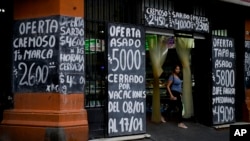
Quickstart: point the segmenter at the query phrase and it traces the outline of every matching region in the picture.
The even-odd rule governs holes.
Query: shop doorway
[[[183,116],[185,113],[185,111],[190,109],[191,108],[192,114],[185,118],[197,121],[197,119],[201,120],[202,112],[202,108],[198,108],[203,106],[205,100],[207,102],[206,107],[209,100],[209,84],[210,80],[209,75],[211,65],[209,64],[210,52],[211,52],[209,47],[210,43],[206,44],[207,40],[203,38],[201,39],[194,39],[193,37],[194,44],[190,50],[189,63],[190,61],[190,77],[191,97],[189,108],[185,109],[184,106]],[[161,67],[163,71],[159,78],[160,99],[161,107],[161,112],[165,111],[167,107],[167,102],[168,100],[166,94],[166,87],[167,77],[171,72],[171,67],[177,64],[183,65],[181,61],[175,46],[168,49],[166,57]],[[150,60],[150,56],[149,49],[147,49],[146,62],[146,78],[147,100],[147,117],[151,118],[152,110],[152,104],[153,86],[153,82],[152,61]],[[203,102],[198,99],[202,96]],[[181,77],[183,80],[183,73],[181,73]],[[204,95],[199,95],[200,93],[204,93],[206,91]],[[209,116],[211,114],[207,113],[205,115]]]
[[[179,59],[175,48],[170,48],[172,49],[168,49],[168,52],[163,65],[162,66],[163,71],[159,78],[159,83],[160,101],[160,112],[164,115],[168,106],[169,97],[167,96],[166,91],[166,85],[168,77],[171,73],[172,67],[173,66],[176,64],[181,64],[180,60]],[[146,99],[147,111],[147,118],[149,119],[151,118],[152,110],[153,93],[154,81],[151,62],[149,55],[149,51],[147,51],[146,60],[146,87],[147,95]],[[182,78],[182,75],[181,76]]]
[[[181,66],[183,62],[185,64],[184,65],[189,63],[191,61],[181,61],[180,59],[184,60],[183,59],[186,54],[185,55],[179,47],[177,51],[175,44],[176,38],[177,37],[167,35],[147,34],[146,39],[146,48],[147,52],[146,59],[146,76],[147,104],[147,118],[151,118],[152,114],[159,114],[151,112],[155,110],[159,110],[154,108],[157,107],[157,109],[160,103],[160,110],[161,114],[164,114],[168,106],[167,103],[168,105],[169,100],[166,94],[166,85],[168,77],[171,73],[172,69],[173,66],[177,64]],[[182,80],[183,78],[183,74],[182,72],[180,76]],[[160,90],[155,90],[155,87],[157,87]],[[191,60],[191,57],[186,58]],[[155,83],[157,80],[158,84]],[[184,55],[180,57],[179,55]],[[155,78],[158,77],[160,78]]]

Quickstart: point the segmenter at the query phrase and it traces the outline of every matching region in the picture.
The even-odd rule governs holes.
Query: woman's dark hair
[[[180,67],[181,70],[181,65],[177,64],[175,64],[174,66],[173,64],[172,71],[173,72],[174,72],[176,68],[176,67]]]
[[[180,67],[180,71],[181,69],[182,71],[182,66],[179,64],[175,64],[172,69],[172,71],[174,74],[176,67]],[[180,78],[181,79],[183,79],[182,76],[183,78],[182,73],[181,71],[179,72],[181,73],[177,74]]]

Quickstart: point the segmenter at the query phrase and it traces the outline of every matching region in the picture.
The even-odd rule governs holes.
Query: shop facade
[[[34,111],[44,118],[49,115],[50,110],[60,113],[54,117],[66,118],[59,122],[65,131],[64,135],[69,135],[69,126],[76,126],[70,118],[68,112],[73,114],[72,119],[82,127],[74,130],[77,136],[91,139],[137,135],[146,133],[146,122],[147,114],[157,122],[162,111],[160,109],[166,104],[165,89],[164,84],[172,66],[177,63],[183,66],[184,111],[182,115],[186,118],[193,118],[198,122],[210,126],[218,126],[239,121],[249,121],[248,82],[248,57],[249,36],[248,32],[250,19],[247,15],[248,7],[220,1],[202,1],[194,0],[190,1],[170,0],[95,0],[84,0],[83,2],[77,1],[73,10],[60,11],[55,15],[39,9],[34,15],[25,12],[14,17],[15,28],[21,29],[23,23],[29,23],[52,21],[51,23],[47,22],[52,27],[47,33],[45,28],[36,32],[43,31],[44,37],[52,37],[44,40],[49,41],[44,48],[49,48],[47,52],[57,52],[49,58],[37,62],[50,66],[49,70],[68,63],[71,67],[58,68],[58,73],[41,68],[37,67],[36,73],[43,71],[48,73],[48,81],[42,79],[42,75],[37,75],[39,79],[36,84],[30,81],[28,86],[25,86],[26,78],[18,77],[14,79],[10,73],[13,82],[8,82],[13,88],[6,87],[8,83],[2,85],[10,96],[17,99],[16,108],[6,112],[7,118],[2,121],[3,128],[16,122],[10,115],[15,114],[16,109],[21,115],[24,109],[30,112]],[[23,36],[34,37],[32,27],[29,34],[21,31],[11,34],[17,40]],[[12,64],[17,68],[24,65],[33,66],[31,62],[20,58]],[[28,100],[52,98],[46,106],[41,103],[36,104]],[[60,133],[64,131],[52,129],[46,131],[46,135],[50,136],[53,131]],[[78,57],[70,60],[66,57],[74,54],[74,47]],[[18,46],[15,46],[13,55],[18,56]],[[53,23],[57,23],[62,27],[59,31]],[[8,46],[17,45],[12,39]],[[5,71],[14,73],[12,69],[8,67]],[[56,124],[46,122],[50,128]],[[37,121],[28,115],[28,120]],[[54,38],[59,37],[61,41],[55,40],[53,45]],[[59,56],[64,56],[62,60],[57,60]],[[15,1],[16,6],[20,5],[25,6]],[[79,110],[79,106],[83,106],[83,111]],[[6,37],[5,43],[11,39]],[[67,1],[62,7],[67,7]],[[20,10],[15,7],[11,10]],[[58,92],[61,98],[56,97]],[[234,17],[231,15],[244,15]],[[60,101],[63,99],[71,102]],[[56,101],[58,105],[52,105]],[[35,107],[29,110],[29,106]],[[30,123],[24,120],[24,124]],[[82,26],[84,31],[79,30]],[[72,48],[63,49],[69,46]],[[18,85],[19,80],[22,85]],[[79,99],[84,99],[80,103]],[[83,45],[84,49],[79,46]]]
[[[249,119],[246,99],[245,94],[244,80],[245,74],[244,64],[245,24],[247,17],[234,17],[237,22],[232,22],[232,16],[234,12],[242,16],[248,10],[245,6],[219,1],[204,2],[194,1],[190,2],[176,1],[168,1],[144,0],[140,1],[116,1],[110,5],[106,5],[101,2],[96,5],[95,3],[86,1],[86,13],[92,13],[86,15],[86,25],[90,24],[91,35],[86,32],[88,42],[86,47],[91,47],[86,50],[87,57],[86,64],[92,65],[93,60],[97,60],[95,65],[91,68],[87,68],[86,74],[92,77],[86,77],[86,85],[85,93],[87,98],[85,100],[86,108],[89,113],[89,122],[93,125],[89,125],[94,138],[96,136],[105,137],[109,137],[107,125],[109,119],[101,116],[108,116],[107,91],[105,83],[107,73],[101,73],[105,67],[108,60],[104,50],[110,47],[105,43],[107,34],[105,29],[106,21],[110,22],[131,24],[143,26],[145,30],[145,43],[146,60],[145,64],[146,70],[145,84],[146,94],[146,113],[152,114],[152,109],[164,109],[166,99],[164,83],[172,65],[177,63],[190,66],[183,75],[188,82],[185,85],[187,95],[184,108],[184,117],[189,118],[193,118],[197,121],[208,126],[218,126],[233,123],[237,121],[248,121]],[[186,39],[192,42],[187,48],[191,48],[189,58],[182,60],[184,57],[179,58],[176,45],[185,46],[178,43],[177,38],[182,39]],[[159,58],[154,61],[150,55],[150,49],[154,43],[156,48],[164,42],[165,50],[158,50],[160,53],[169,52],[166,54],[159,54],[163,56],[166,55],[163,62]],[[98,118],[94,118],[98,110],[102,114]],[[154,98],[161,103],[153,104]],[[161,75],[155,79],[154,73]],[[161,61],[160,67],[154,65]],[[106,9],[110,16],[105,16]],[[95,90],[94,95],[87,95]],[[97,67],[96,72],[90,69]],[[160,94],[153,98],[154,93]],[[93,10],[93,5],[99,10]],[[160,81],[156,85],[154,81]],[[154,87],[158,87],[155,93]],[[154,71],[154,67],[159,71]],[[229,10],[234,8],[235,11]],[[155,41],[149,42],[150,39]],[[188,75],[189,71],[190,68],[190,76]],[[212,9],[207,7],[213,7]],[[93,90],[92,88],[98,88]]]

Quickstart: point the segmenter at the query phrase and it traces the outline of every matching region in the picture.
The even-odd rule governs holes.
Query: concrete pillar
[[[88,124],[87,113],[84,107],[84,96],[83,89],[85,80],[84,77],[84,61],[83,32],[84,0],[14,0],[14,15],[13,50],[13,76],[14,108],[9,110],[5,110],[3,120],[0,126],[0,140],[15,141],[88,141]]]

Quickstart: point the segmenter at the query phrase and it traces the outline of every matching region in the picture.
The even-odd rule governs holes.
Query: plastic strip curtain
[[[160,122],[161,115],[160,110],[160,95],[159,82],[159,78],[163,71],[162,66],[164,63],[167,55],[168,49],[169,48],[173,46],[173,44],[169,44],[168,40],[172,37],[170,37],[161,35],[147,35],[146,38],[149,46],[149,50],[150,58],[152,66],[153,72],[154,81],[153,88],[152,111],[152,115],[151,120],[154,122]]]
[[[183,117],[186,118],[190,118],[192,115],[193,117],[193,105],[192,86],[191,74],[190,63],[190,53],[191,49],[194,45],[194,39],[192,38],[176,37],[176,50],[182,64],[183,70],[183,102],[184,108]]]

